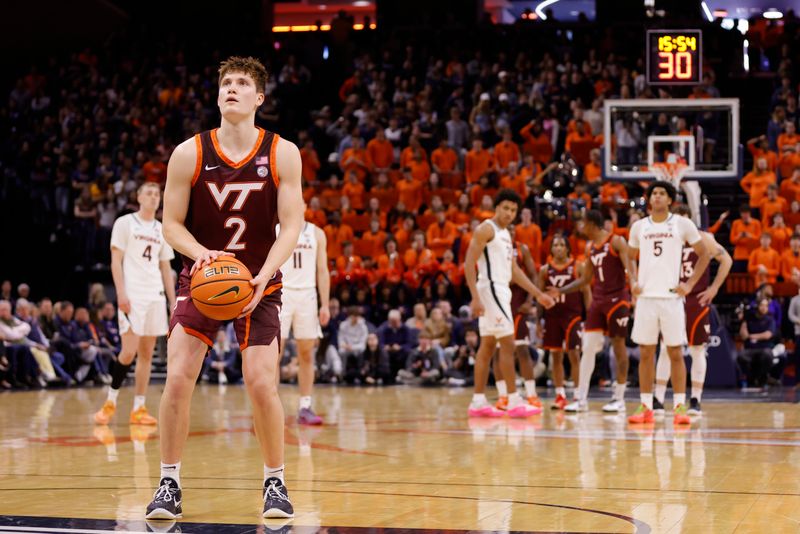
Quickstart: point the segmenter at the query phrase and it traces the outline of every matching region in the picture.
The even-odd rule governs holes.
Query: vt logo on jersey
[[[262,191],[267,182],[246,182],[226,183],[220,191],[218,184],[211,182],[205,182],[213,198],[220,210],[222,210],[228,198],[233,193],[237,194],[230,208],[231,211],[240,211],[243,207],[249,195],[253,192]]]
[[[567,274],[562,275],[550,276],[549,277],[550,284],[554,287],[562,287],[571,279],[571,275]]]
[[[592,262],[595,267],[598,267],[602,265],[604,259],[607,255],[608,254],[607,250],[605,250],[602,252],[595,253],[590,256]]]

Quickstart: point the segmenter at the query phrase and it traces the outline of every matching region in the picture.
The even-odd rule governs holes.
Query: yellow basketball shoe
[[[131,412],[130,417],[130,424],[139,425],[156,425],[158,420],[149,414],[145,406],[141,406],[141,407]]]
[[[99,411],[94,414],[94,420],[96,424],[101,425],[108,425],[115,412],[116,407],[115,403],[107,399]]]

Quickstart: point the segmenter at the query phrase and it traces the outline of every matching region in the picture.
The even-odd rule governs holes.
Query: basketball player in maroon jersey
[[[530,333],[526,319],[533,309],[533,297],[519,285],[512,283],[510,287],[511,291],[511,313],[513,314],[515,333],[514,341],[515,345],[515,356],[519,364],[520,373],[523,377],[527,402],[537,413],[541,413],[542,404],[536,392],[534,373],[534,365],[529,351]],[[536,267],[529,249],[524,243],[514,240],[514,255],[518,265],[531,280],[535,280]],[[508,398],[506,381],[502,374],[498,351],[494,354],[493,365],[493,371],[499,398],[494,407],[500,410],[507,410]],[[514,225],[509,225],[509,231],[513,240],[514,234]]]
[[[602,350],[604,333],[610,337],[616,360],[617,381],[612,400],[602,408],[604,412],[619,412],[625,410],[624,396],[628,371],[628,355],[625,343],[630,315],[630,296],[626,279],[626,271],[635,279],[636,267],[628,256],[628,245],[624,238],[606,230],[604,216],[598,210],[589,210],[583,218],[583,233],[588,239],[586,255],[589,259],[580,278],[561,288],[552,287],[548,289],[550,296],[567,295],[589,285],[594,277],[592,289],[592,301],[587,313],[582,340],[582,355],[579,372],[581,378],[578,390],[578,400],[566,406],[565,411],[575,412],[588,410],[588,393],[597,353]]]
[[[701,237],[705,242],[707,250],[711,251],[711,259],[717,261],[719,265],[713,283],[710,277],[710,269],[706,269],[684,301],[688,350],[692,359],[691,372],[691,395],[690,404],[687,414],[691,416],[701,416],[701,399],[707,368],[706,353],[710,332],[709,306],[730,272],[732,260],[728,253],[709,232],[700,232]],[[671,372],[671,361],[666,355],[666,346],[662,340],[659,356],[656,367],[656,383],[653,408],[655,415],[663,415],[666,391]],[[681,283],[687,282],[692,275],[699,259],[693,248],[684,245],[682,252],[681,275],[680,279]],[[687,205],[680,205],[673,210],[675,214],[690,218],[691,214]]]
[[[149,519],[174,519],[182,515],[180,464],[189,426],[191,396],[206,353],[221,324],[200,314],[189,296],[191,275],[221,256],[234,255],[253,273],[254,296],[233,324],[242,353],[242,374],[254,413],[254,427],[264,461],[263,517],[293,517],[293,510],[284,482],[284,414],[278,391],[281,279],[279,268],[294,250],[303,222],[300,153],[294,144],[255,126],[255,112],[263,102],[267,73],[261,62],[253,58],[230,57],[220,65],[218,103],[222,117],[220,128],[195,135],[178,146],[170,158],[164,201],[164,235],[169,244],[184,256],[176,306],[173,312],[168,345],[168,374],[160,407],[161,481],[145,515]],[[277,238],[275,228],[278,221],[282,230]]]
[[[588,286],[584,286],[580,293],[560,294],[556,299],[556,305],[552,308],[544,311],[543,349],[548,350],[553,360],[553,379],[556,391],[556,397],[552,408],[563,410],[567,404],[566,391],[564,385],[565,380],[563,359],[565,351],[569,357],[571,368],[571,376],[576,388],[575,395],[577,401],[577,390],[579,383],[579,374],[582,321],[584,306],[588,309],[591,302],[591,294]],[[582,264],[578,264],[572,256],[569,242],[563,235],[559,234],[552,239],[550,250],[552,260],[540,268],[539,275],[539,287],[563,287],[581,277],[585,268]]]

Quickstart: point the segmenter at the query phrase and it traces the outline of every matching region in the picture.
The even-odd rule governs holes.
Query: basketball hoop
[[[683,158],[679,158],[674,154],[670,154],[665,162],[656,162],[652,164],[651,169],[656,179],[669,182],[677,189],[680,189],[680,184],[683,178],[690,169],[689,166]]]

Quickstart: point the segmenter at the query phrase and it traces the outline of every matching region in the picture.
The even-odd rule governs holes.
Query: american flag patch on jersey
[[[257,157],[255,160],[255,164],[258,165],[268,165],[269,161],[269,160],[268,156],[263,156],[261,157]]]

